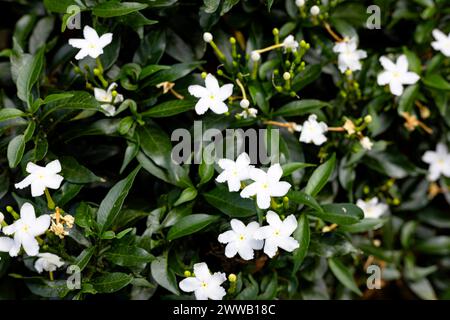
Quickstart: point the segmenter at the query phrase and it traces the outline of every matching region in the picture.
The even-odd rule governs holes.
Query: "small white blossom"
[[[109,86],[106,90],[99,88],[94,88],[94,95],[96,100],[101,103],[101,107],[105,112],[107,116],[114,116],[116,112],[116,107],[115,109],[114,104],[117,104],[123,102],[124,98],[122,94],[117,94],[114,98],[113,94],[113,90],[114,92],[117,87],[117,83],[113,82]]]
[[[250,175],[249,174],[251,168],[254,168],[250,164],[250,159],[247,153],[244,152],[237,157],[236,162],[229,159],[220,159],[217,164],[224,170],[216,179],[217,182],[222,183],[227,182],[230,193],[231,192],[239,191],[241,185],[241,181],[249,179]]]
[[[450,153],[449,153],[446,145],[442,143],[438,143],[435,151],[429,151],[431,150],[425,152],[422,158],[423,161],[429,164],[428,175],[428,180],[432,181],[436,181],[442,175],[447,176],[445,177],[450,177]]]
[[[446,36],[444,33],[437,29],[432,30],[432,34],[436,41],[432,41],[431,45],[435,50],[439,51],[443,54],[448,57],[450,57],[450,33]]]
[[[297,7],[303,7],[305,4],[305,0],[295,0],[295,3]]]
[[[99,37],[97,33],[94,29],[89,26],[85,26],[83,30],[84,39],[69,39],[69,44],[74,47],[80,49],[80,50],[75,57],[75,59],[79,60],[89,56],[95,59],[96,58],[103,54],[103,48],[112,42],[113,33],[106,33]]]
[[[310,10],[311,15],[316,16],[320,14],[320,8],[316,5],[315,5],[311,7]]]
[[[268,225],[260,228],[255,232],[255,238],[258,239],[265,240],[264,247],[264,252],[271,258],[275,256],[279,248],[289,252],[293,251],[299,247],[298,241],[291,237],[292,233],[297,229],[297,221],[294,215],[290,215],[282,221],[281,220],[278,214],[272,211],[268,211],[266,218]]]
[[[256,62],[260,60],[261,58],[261,57],[260,53],[256,52],[257,51],[252,51],[251,53],[251,57],[252,61]]]
[[[356,205],[363,210],[365,219],[366,218],[374,218],[376,219],[383,215],[388,209],[388,205],[384,203],[379,202],[379,199],[375,197],[367,201],[361,200],[363,199],[358,199]]]
[[[194,265],[194,272],[195,276],[187,278],[182,280],[179,284],[180,289],[186,292],[194,292],[195,296],[197,300],[205,300],[209,299],[216,300],[221,300],[226,295],[226,291],[221,285],[226,279],[225,273],[218,272],[211,274],[208,267],[206,263],[202,262]]]
[[[34,207],[29,203],[24,203],[20,211],[20,219],[17,220],[12,224],[3,228],[4,235],[14,235],[13,239],[6,237],[0,237],[0,251],[9,252],[10,256],[17,256],[22,246],[28,256],[36,256],[39,252],[39,245],[36,239],[37,236],[44,234],[50,225],[50,215],[42,215],[36,218]]]
[[[288,182],[279,181],[283,173],[282,167],[278,163],[273,165],[265,172],[260,169],[252,168],[249,173],[250,177],[254,182],[244,188],[239,195],[244,198],[248,198],[256,195],[256,201],[259,208],[266,209],[270,206],[271,197],[280,197],[285,195],[289,190],[291,186]]]
[[[420,78],[416,73],[407,71],[409,67],[407,57],[404,55],[400,55],[395,63],[382,55],[379,60],[385,70],[380,73],[377,78],[377,83],[382,86],[389,84],[389,86],[391,93],[397,96],[401,96],[403,92],[403,85],[410,85],[416,83]]]
[[[254,108],[246,108],[248,109],[244,109],[242,112],[238,113],[238,116],[242,117],[243,119],[252,118],[256,118],[257,116],[258,110]]]
[[[371,150],[373,146],[373,142],[367,137],[363,137],[360,141],[360,143],[365,150]]]
[[[362,50],[357,50],[357,44],[356,39],[357,38],[353,37],[349,39],[347,37],[344,41],[336,43],[332,50],[338,54],[338,67],[342,74],[343,73],[348,70],[354,71],[361,70],[362,66],[360,60],[367,57],[366,51]]]
[[[38,273],[42,273],[44,271],[50,272],[54,271],[58,268],[62,267],[64,265],[64,261],[62,261],[60,257],[54,254],[50,253],[38,253],[38,258],[35,262],[34,266],[36,270]]]
[[[211,33],[207,32],[206,31],[203,35],[203,39],[206,43],[210,43],[213,39],[213,35]]]
[[[35,197],[43,195],[46,188],[54,189],[58,189],[63,181],[63,177],[58,174],[62,169],[59,160],[55,160],[47,164],[44,168],[31,162],[28,162],[26,170],[29,174],[25,179],[14,185],[18,189],[23,189],[31,185],[31,193],[33,197]]]
[[[223,102],[227,99],[232,95],[233,89],[233,84],[226,84],[220,87],[217,79],[211,74],[207,74],[205,81],[205,87],[198,85],[192,85],[187,88],[190,94],[200,99],[195,106],[196,113],[200,115],[205,113],[210,108],[214,113],[218,114],[222,114],[228,111],[228,106]]]
[[[238,254],[241,258],[245,260],[249,260],[253,259],[254,255],[254,250],[259,250],[263,248],[264,241],[255,239],[254,234],[260,227],[259,223],[255,222],[250,222],[247,226],[241,221],[236,219],[232,219],[230,223],[232,230],[227,231],[223,233],[218,236],[218,242],[226,244],[225,253],[226,257],[231,258]]]
[[[323,134],[326,133],[329,127],[323,122],[317,122],[317,116],[313,114],[308,117],[308,119],[303,124],[302,126],[296,125],[296,131],[300,129],[301,133],[299,140],[305,143],[313,143],[316,145],[320,145],[327,141],[327,137]]]
[[[296,41],[293,35],[288,35],[283,41],[283,45],[285,52],[289,51],[296,51],[299,45],[298,41]]]

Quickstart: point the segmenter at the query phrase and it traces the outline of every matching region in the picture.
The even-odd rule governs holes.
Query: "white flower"
[[[382,86],[389,84],[389,86],[391,93],[397,96],[402,95],[403,91],[403,85],[408,85],[416,83],[420,78],[416,73],[408,71],[408,61],[406,55],[400,55],[395,63],[382,55],[379,60],[385,70],[380,73],[377,78],[377,83]]]
[[[225,273],[218,272],[211,274],[206,263],[198,263],[194,265],[194,271],[195,277],[189,277],[181,281],[179,284],[180,289],[186,292],[194,292],[195,296],[197,300],[207,300],[208,298],[214,300],[221,300],[226,294],[225,289],[221,285],[226,279]]]
[[[450,153],[449,153],[446,145],[442,143],[438,143],[435,151],[426,151],[423,156],[422,160],[430,165],[429,167],[428,180],[432,181],[436,181],[441,175],[448,177],[450,177]]]
[[[367,137],[363,137],[360,141],[360,142],[362,146],[365,150],[371,150],[373,146],[373,142]]]
[[[34,207],[29,203],[24,203],[20,211],[20,219],[17,220],[12,224],[3,228],[3,232],[7,235],[14,235],[14,239],[3,237],[0,238],[0,251],[9,252],[10,256],[17,256],[22,245],[27,255],[32,256],[36,256],[39,252],[39,244],[35,238],[40,235],[45,233],[50,225],[50,215],[42,215],[37,218],[36,219]]]
[[[256,118],[257,116],[258,110],[254,108],[248,108],[246,109],[240,113],[237,114],[244,119],[251,118]]]
[[[286,251],[291,252],[299,247],[299,242],[290,236],[297,228],[297,221],[293,215],[290,215],[282,221],[276,212],[268,211],[266,218],[269,225],[261,227],[255,233],[255,238],[258,239],[265,240],[264,251],[270,258],[274,257],[277,252],[278,248],[280,248]]]
[[[444,33],[437,29],[432,30],[433,37],[434,37],[436,41],[432,41],[431,45],[435,50],[439,51],[443,54],[448,57],[450,57],[450,33],[446,36]]]
[[[62,169],[59,160],[54,160],[46,165],[44,168],[31,162],[28,162],[26,170],[29,174],[25,179],[14,185],[18,189],[22,189],[27,187],[31,185],[31,193],[33,197],[35,197],[43,195],[46,188],[54,189],[58,189],[63,181],[63,177],[58,174]]]
[[[117,87],[117,83],[113,82],[109,86],[106,90],[99,88],[94,88],[94,94],[95,98],[98,102],[102,103],[101,106],[103,110],[105,110],[107,116],[114,116],[116,112],[116,109],[113,104],[115,104],[123,102],[124,98],[122,94],[117,94],[114,98],[113,94],[113,90],[114,92]]]
[[[227,231],[223,233],[218,236],[218,241],[221,243],[227,243],[225,250],[225,254],[228,258],[232,258],[238,253],[242,259],[247,260],[253,259],[254,255],[254,250],[259,250],[263,248],[264,241],[255,239],[254,234],[260,227],[257,222],[250,222],[247,226],[241,221],[236,219],[232,219],[230,223],[232,230]]]
[[[278,163],[273,165],[268,169],[267,173],[260,169],[252,168],[249,173],[250,177],[254,182],[247,186],[241,191],[240,196],[246,198],[256,195],[256,201],[259,208],[266,209],[270,206],[271,197],[280,197],[285,195],[289,190],[291,186],[288,182],[279,181],[283,173],[281,166]]]
[[[315,5],[311,7],[310,10],[311,15],[315,16],[319,15],[320,11],[320,8],[316,5]]]
[[[251,160],[246,152],[239,154],[235,162],[229,159],[220,159],[217,164],[224,170],[216,179],[217,182],[221,183],[228,182],[228,187],[230,192],[239,191],[241,185],[241,181],[249,179],[249,170],[254,167],[250,165]]]
[[[200,99],[195,106],[195,111],[200,115],[205,113],[210,108],[214,113],[218,114],[222,114],[228,111],[227,105],[223,102],[231,96],[233,91],[233,84],[226,84],[220,88],[218,81],[212,74],[207,74],[205,81],[205,87],[198,85],[192,85],[187,88],[190,94]]]
[[[384,203],[379,202],[379,199],[376,197],[373,198],[367,201],[363,201],[362,199],[358,199],[356,205],[363,210],[365,219],[366,218],[373,218],[377,219],[378,218],[382,215],[388,210],[388,206]]]
[[[305,0],[295,0],[295,3],[297,7],[303,7],[305,4]]]
[[[210,43],[213,39],[213,35],[211,33],[207,32],[206,31],[203,35],[203,39],[206,43]]]
[[[60,257],[54,254],[50,253],[38,253],[38,258],[35,262],[34,266],[38,273],[42,273],[44,271],[51,272],[64,265],[64,261],[62,261]]]
[[[361,66],[360,59],[363,59],[367,57],[366,51],[362,50],[357,50],[356,38],[352,37],[353,38],[349,39],[348,38],[341,42],[336,43],[333,49],[334,52],[339,53],[338,58],[338,66],[341,73],[345,73],[346,70],[356,71],[361,70]]]
[[[303,124],[302,126],[296,126],[296,131],[300,130],[301,132],[299,140],[305,143],[313,143],[316,145],[320,145],[327,141],[327,137],[323,134],[328,131],[328,126],[323,122],[317,122],[317,116],[313,114],[308,117],[308,119]]]
[[[100,38],[94,29],[89,26],[85,26],[83,30],[84,39],[69,39],[69,44],[76,48],[81,49],[74,58],[78,60],[85,58],[88,54],[91,58],[96,58],[103,53],[103,48],[111,43],[113,34],[109,33],[103,34]]]
[[[285,52],[289,51],[296,51],[299,45],[298,41],[296,41],[293,35],[288,35],[283,41],[283,45]]]

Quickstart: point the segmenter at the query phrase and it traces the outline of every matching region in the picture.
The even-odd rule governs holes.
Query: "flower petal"
[[[97,32],[91,27],[86,25],[83,30],[83,34],[84,38],[90,42],[98,43],[99,38]]]
[[[50,216],[48,215],[43,215],[39,217],[35,220],[35,221],[31,227],[31,232],[34,236],[38,236],[43,234],[46,232],[50,225]]]
[[[190,85],[188,88],[189,93],[193,96],[199,98],[208,97],[209,93],[209,92],[206,88],[199,85]]]
[[[185,292],[192,292],[196,290],[201,286],[200,282],[197,278],[193,277],[189,277],[187,278],[182,280],[179,284],[180,289]]]

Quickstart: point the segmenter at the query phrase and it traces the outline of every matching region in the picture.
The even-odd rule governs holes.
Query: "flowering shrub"
[[[10,17],[2,22],[0,68],[2,88],[0,96],[0,217],[0,298],[38,298],[83,299],[109,294],[129,299],[299,299],[450,298],[449,264],[450,192],[450,105],[450,11],[446,0],[415,1],[397,0],[358,1],[336,0],[221,0],[185,1],[170,0],[112,1],[46,0],[42,1],[2,2]]]

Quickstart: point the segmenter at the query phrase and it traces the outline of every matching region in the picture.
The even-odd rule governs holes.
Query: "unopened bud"
[[[283,79],[287,81],[291,78],[291,74],[289,72],[285,72],[283,75]]]
[[[203,39],[206,43],[210,43],[213,39],[213,37],[211,33],[207,32],[206,31],[203,35]]]
[[[373,120],[371,115],[366,115],[364,118],[364,122],[369,124],[369,123],[373,122],[371,121]]]
[[[228,277],[228,280],[231,282],[235,282],[237,281],[237,277],[236,275],[232,273],[232,275],[231,273]]]
[[[247,109],[248,108],[250,104],[249,100],[245,99],[242,99],[240,102],[240,106],[245,109]]]
[[[316,5],[315,5],[311,7],[310,11],[311,15],[315,16],[319,15],[320,11],[320,8]]]
[[[256,62],[260,60],[261,58],[260,54],[258,52],[254,51],[251,53],[251,57],[252,61]]]
[[[201,75],[202,79],[206,79],[207,75],[207,73],[206,72],[202,72]]]
[[[100,69],[96,68],[93,69],[94,75],[96,75],[97,76],[101,74],[101,73]]]
[[[189,270],[185,270],[184,272],[184,276],[187,277],[191,277],[192,274],[191,273]]]

